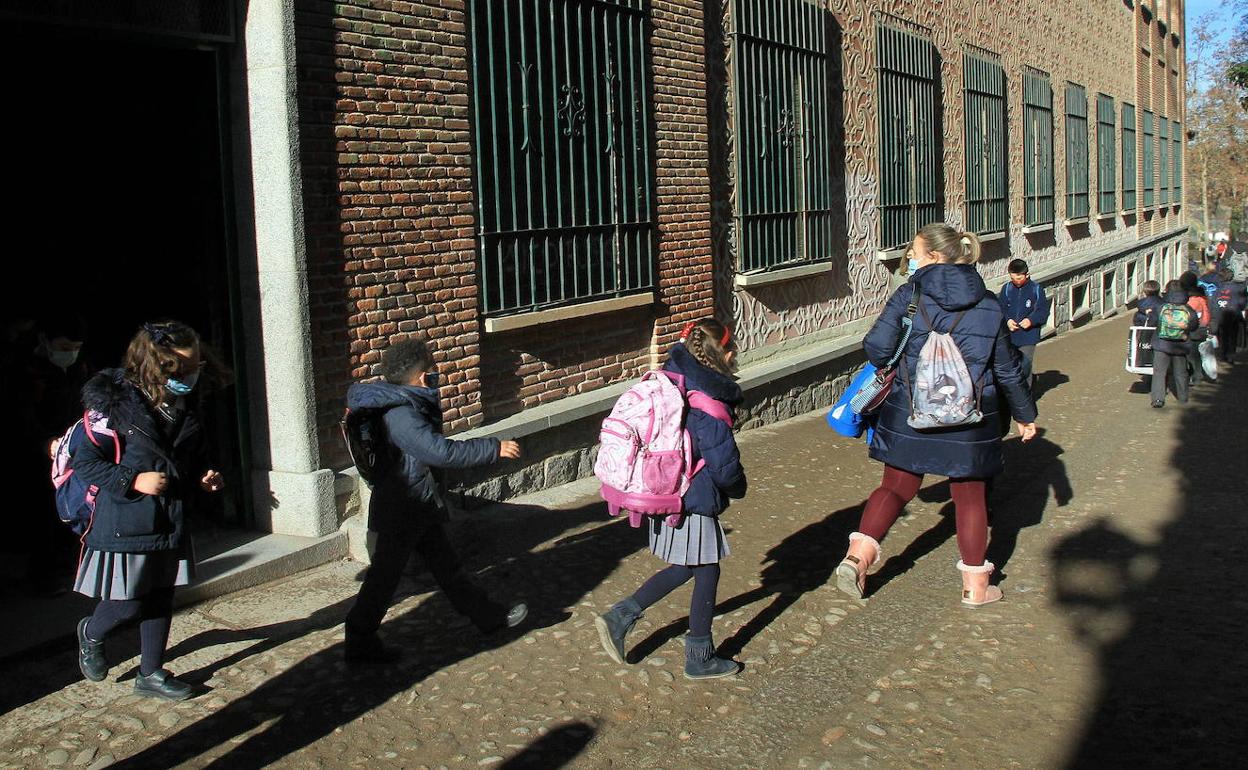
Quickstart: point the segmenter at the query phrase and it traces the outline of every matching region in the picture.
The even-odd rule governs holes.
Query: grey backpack
[[[972,379],[967,366],[952,334],[967,311],[962,311],[955,318],[948,331],[942,332],[935,329],[925,309],[920,305],[921,313],[930,330],[928,337],[920,351],[911,388],[911,413],[906,422],[915,430],[930,430],[975,424],[983,419],[977,385]],[[903,373],[908,367],[902,366]]]

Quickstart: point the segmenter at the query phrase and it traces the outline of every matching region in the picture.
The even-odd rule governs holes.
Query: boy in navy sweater
[[[1023,259],[1014,259],[1008,264],[1009,281],[1003,285],[998,297],[1012,341],[1021,354],[1024,382],[1031,384],[1034,352],[1041,336],[1041,329],[1048,319],[1050,310],[1049,301],[1041,286],[1030,278],[1028,265]]]

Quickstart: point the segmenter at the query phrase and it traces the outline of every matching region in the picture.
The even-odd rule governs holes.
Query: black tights
[[[691,636],[710,636],[720,570],[720,564],[693,565],[695,566],[672,565],[654,575],[642,585],[632,597],[643,609],[652,605],[677,588],[693,578],[695,583],[691,600],[689,627]]]
[[[172,615],[173,586],[154,590],[141,598],[128,600],[101,600],[86,627],[86,635],[92,640],[103,641],[113,630],[126,623],[139,619],[141,650],[140,673],[147,676],[161,669],[169,635]]]

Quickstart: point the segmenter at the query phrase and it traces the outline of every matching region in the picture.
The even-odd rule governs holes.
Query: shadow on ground
[[[1181,502],[1156,543],[1136,541],[1107,518],[1058,542],[1053,550],[1059,601],[1068,612],[1080,637],[1098,653],[1102,681],[1082,738],[1074,742],[1069,768],[1184,766],[1242,767],[1248,747],[1248,722],[1241,704],[1248,687],[1248,602],[1242,588],[1248,584],[1248,527],[1243,500],[1243,484],[1248,475],[1248,364],[1238,364],[1215,384],[1198,386],[1179,420],[1180,441],[1169,462],[1181,475]],[[1149,506],[1150,490],[1138,489],[1138,505]]]

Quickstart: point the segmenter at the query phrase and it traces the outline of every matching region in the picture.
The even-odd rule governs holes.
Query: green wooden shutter
[[[1146,208],[1155,206],[1156,177],[1154,160],[1155,145],[1153,121],[1154,116],[1151,111],[1145,110],[1142,115],[1143,157],[1143,206]]]
[[[1033,225],[1054,222],[1053,133],[1053,95],[1048,74],[1027,68],[1023,74],[1024,192],[1024,225]]]
[[[1136,119],[1135,106],[1129,103],[1124,103],[1122,107],[1122,206],[1124,211],[1134,211],[1137,206],[1137,150]]]
[[[1171,144],[1169,136],[1169,129],[1170,121],[1164,117],[1158,117],[1158,163],[1160,180],[1158,190],[1158,203],[1163,206],[1169,204],[1170,186],[1170,156]]]
[[[906,244],[923,224],[944,219],[938,205],[938,196],[943,184],[940,146],[937,135],[937,74],[935,49],[930,39],[913,32],[881,23],[876,29],[879,118],[879,186],[880,246],[886,249]]]
[[[1087,104],[1086,91],[1083,86],[1067,82],[1065,91],[1066,124],[1065,128],[1066,144],[1066,215],[1068,219],[1083,218],[1089,216],[1088,141]]]
[[[468,6],[472,61],[472,108],[482,313],[501,315],[652,290],[654,283],[653,161],[651,145],[647,14],[644,0],[556,0],[548,3],[472,0]]]
[[[779,0],[764,7],[752,0],[734,0],[732,18],[734,121],[736,180],[735,220],[740,271],[766,270],[794,263],[829,259],[833,256],[832,229],[831,130],[827,100],[830,62],[829,39],[831,12],[805,0]]]
[[[1182,203],[1182,155],[1184,145],[1181,124],[1177,121],[1173,121],[1171,135],[1173,144],[1172,157],[1173,161],[1172,190],[1172,201],[1175,206]]]
[[[966,52],[963,58],[965,100],[966,196],[967,208],[966,229],[980,234],[1003,232],[1008,228],[1008,190],[1005,109],[1006,89],[1004,70],[1000,61],[985,54]]]
[[[1116,192],[1117,182],[1116,159],[1117,145],[1115,133],[1115,107],[1113,98],[1105,94],[1097,94],[1097,148],[1098,214],[1111,214],[1116,212]]]

